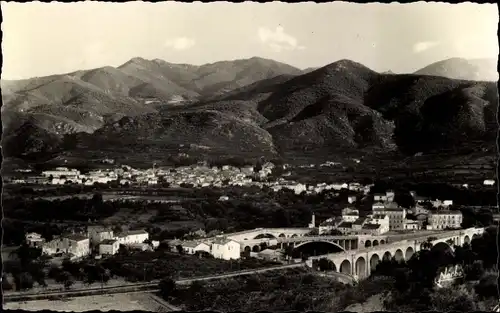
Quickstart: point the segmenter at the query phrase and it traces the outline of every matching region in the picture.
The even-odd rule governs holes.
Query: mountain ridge
[[[40,89],[18,91],[7,83],[10,106],[28,108],[31,103],[34,107],[24,112],[3,112],[2,121],[11,114],[10,121],[24,114],[19,132],[9,130],[6,141],[14,153],[7,152],[7,156],[22,157],[39,153],[93,155],[109,154],[112,158],[128,157],[133,154],[151,158],[160,158],[182,151],[202,155],[279,156],[314,152],[332,155],[343,153],[399,152],[408,155],[431,152],[442,149],[449,149],[451,145],[467,146],[469,141],[494,140],[498,100],[496,84],[489,82],[451,79],[433,75],[378,73],[360,63],[343,59],[306,73],[278,62],[259,58],[211,63],[210,67],[171,64],[162,60],[149,60],[134,58],[117,68],[105,67],[88,71],[78,71],[68,76],[55,76],[19,84],[24,88],[46,86]],[[14,147],[18,138],[29,138],[28,132],[35,134],[26,147]],[[66,93],[53,95],[46,90],[47,86],[59,86]],[[167,105],[174,95],[186,100],[182,105]],[[69,127],[53,127],[66,119]],[[192,94],[182,94],[188,85]],[[130,89],[129,80],[134,84],[143,82]],[[151,105],[152,98],[162,105]],[[43,147],[44,140],[48,140],[47,147]],[[210,87],[205,81],[214,81]],[[168,85],[167,90],[159,81]]]

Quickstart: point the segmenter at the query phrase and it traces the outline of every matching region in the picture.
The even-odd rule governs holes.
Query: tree
[[[176,284],[174,280],[170,278],[165,278],[160,281],[159,286],[160,292],[163,299],[168,300],[169,298],[170,297],[174,295],[176,290]]]
[[[67,290],[69,290],[74,283],[74,282],[71,277],[70,278],[64,281],[64,288]]]
[[[498,279],[497,274],[490,274],[480,279],[479,283],[475,286],[475,291],[478,296],[482,298],[498,297]]]
[[[484,275],[485,271],[482,260],[475,260],[472,265],[469,265],[465,267],[465,272],[467,281],[468,280],[478,280]]]
[[[32,277],[29,273],[25,272],[23,272],[19,274],[14,276],[15,285],[17,290],[21,290],[30,289],[33,287],[34,281]]]
[[[410,270],[406,268],[396,268],[394,272],[395,284],[395,288],[400,292],[404,292],[408,290],[410,286]]]

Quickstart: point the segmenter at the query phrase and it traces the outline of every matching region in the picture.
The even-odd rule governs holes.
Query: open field
[[[82,312],[92,310],[108,311],[112,310],[125,311],[139,310],[146,311],[151,311],[155,309],[153,300],[149,299],[148,293],[140,292],[141,293],[118,294],[91,296],[78,297],[60,300],[39,300],[19,302],[10,302],[4,303],[3,309],[35,311],[45,310]]]

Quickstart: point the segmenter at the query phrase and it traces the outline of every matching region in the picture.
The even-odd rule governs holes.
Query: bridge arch
[[[337,270],[335,263],[331,260],[327,258],[321,258],[320,260],[316,259],[313,261],[316,267],[321,271],[331,271],[336,272]]]
[[[245,253],[249,253],[248,254],[252,251],[252,249],[250,246],[246,246],[244,249]]]
[[[282,233],[277,237],[282,238],[286,238],[286,235],[283,233]]]
[[[324,240],[317,240],[315,241],[310,241],[298,244],[294,247],[293,252],[293,258],[298,257],[302,254],[306,254],[316,256],[325,254],[332,253],[344,252],[346,250],[343,247],[336,243]]]
[[[386,251],[383,255],[382,260],[385,261],[390,261],[392,257],[391,253],[388,251]]]
[[[276,239],[276,236],[272,234],[268,233],[262,233],[264,234],[260,234],[254,237],[254,239],[263,239],[265,238]]]
[[[365,248],[368,248],[372,246],[372,242],[370,240],[366,240],[365,243]]]
[[[437,242],[439,243],[435,243],[432,247],[431,250],[439,250],[445,252],[449,252],[453,253],[453,249],[452,248],[448,243],[444,242]]]
[[[254,247],[253,245],[252,252],[258,253],[256,252],[260,252],[260,246],[259,245],[255,245]]]
[[[379,245],[379,241],[378,240],[374,240],[372,246],[374,247]]]
[[[358,258],[355,263],[355,272],[358,277],[362,279],[363,278],[365,278],[366,274],[366,261],[364,257],[362,256]]]
[[[411,258],[414,254],[414,249],[412,247],[408,247],[406,250],[405,255],[405,260],[407,261],[411,259]]]
[[[467,235],[465,235],[464,238],[464,244],[467,243],[465,244],[470,244],[471,240],[469,236]]]
[[[373,254],[370,259],[370,267],[371,271],[373,271],[377,268],[376,267],[380,262],[380,258],[378,254]]]
[[[385,240],[381,239],[383,240],[380,240],[380,244],[382,245],[385,244]]]
[[[351,275],[351,265],[350,261],[346,259],[346,260],[343,261],[340,266],[340,273],[347,274],[347,275]]]
[[[295,238],[299,236],[297,234],[293,234],[292,233],[291,238]]]
[[[479,235],[477,234],[473,234],[472,237],[472,239],[475,239],[479,237]]]
[[[397,249],[395,253],[394,257],[396,261],[400,262],[404,260],[404,255],[401,249]]]

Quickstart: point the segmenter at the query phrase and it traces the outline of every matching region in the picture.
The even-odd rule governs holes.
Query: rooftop
[[[361,217],[359,218],[355,221],[354,221],[353,225],[362,225],[366,220],[366,218],[365,217]]]
[[[343,222],[339,225],[337,226],[340,228],[351,228],[353,223],[349,222]]]
[[[201,244],[206,244],[206,243],[199,241],[187,241],[182,244],[182,246],[187,247],[194,248],[200,245]]]
[[[88,237],[80,234],[72,234],[68,235],[65,235],[64,238],[66,238],[70,240],[77,241],[82,241],[88,239]]]
[[[102,241],[101,244],[110,245],[114,244],[116,241],[117,240],[111,239],[106,239]]]
[[[213,242],[213,244],[221,245],[225,245],[230,242],[235,240],[224,238],[216,238]]]
[[[362,229],[376,229],[380,228],[380,224],[367,224],[363,225]]]
[[[120,234],[119,236],[122,237],[130,235],[149,234],[144,230],[128,230],[130,231],[126,231]]]
[[[455,210],[441,210],[439,211],[431,212],[432,215],[462,215],[461,211]]]

